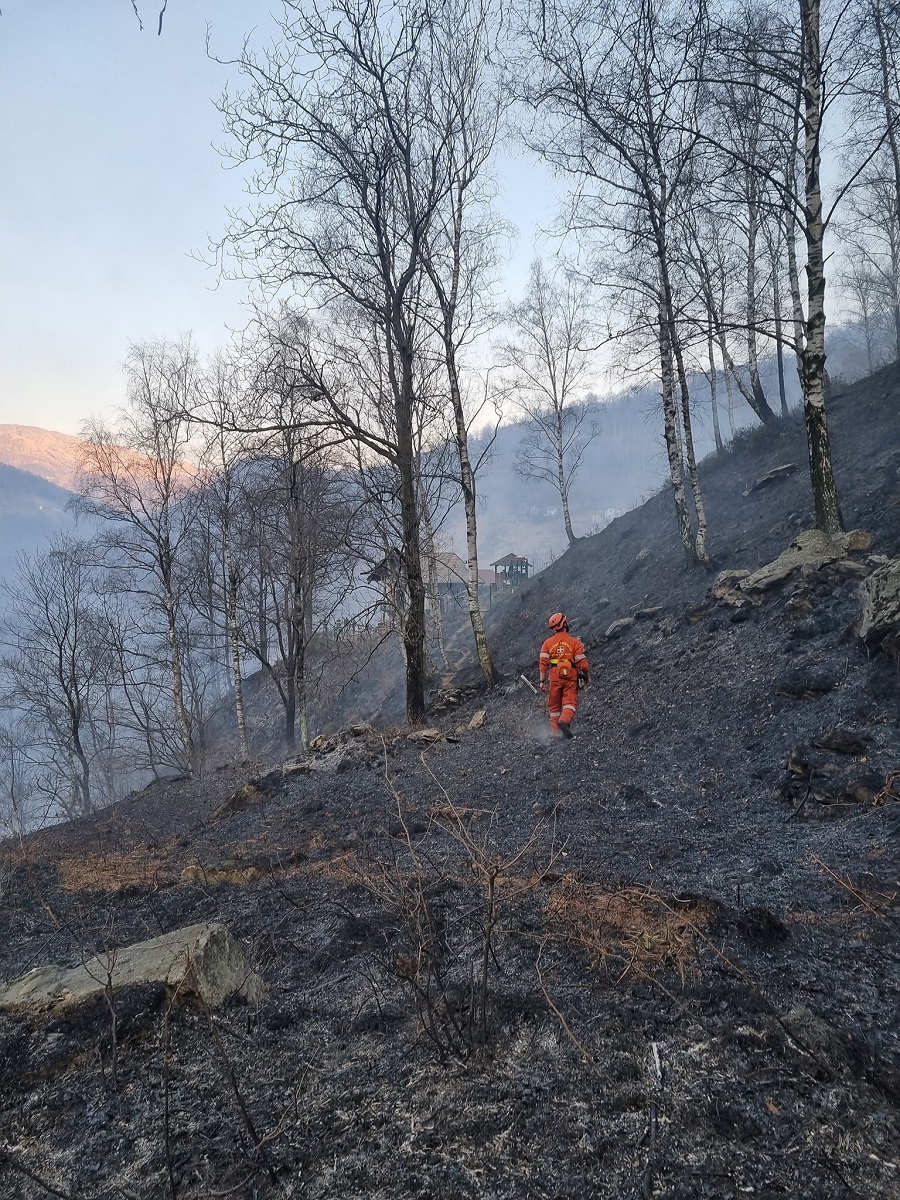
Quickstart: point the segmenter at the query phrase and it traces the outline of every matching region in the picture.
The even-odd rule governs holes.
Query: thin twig
[[[198,997],[212,1035],[214,1043],[224,1066],[244,1122],[256,1150],[273,1184],[277,1185],[277,1176],[263,1149],[263,1141],[257,1132],[239,1087],[236,1072],[219,1033],[209,1006],[202,992],[198,989]]]
[[[543,944],[539,950],[535,965],[538,981],[545,999],[551,1009],[557,1017],[564,1031],[570,1040],[583,1056],[586,1061],[593,1064],[596,1060],[575,1035],[571,1029],[564,1015],[552,999],[547,988],[540,966],[540,960],[544,949]]]
[[[18,1159],[8,1148],[0,1147],[0,1167],[7,1166],[39,1185],[49,1194],[58,1197],[62,1200],[72,1200],[73,1193],[63,1192],[47,1182]]]
[[[163,1034],[163,1109],[164,1141],[165,1155],[170,1185],[172,1200],[177,1200],[177,1187],[175,1179],[171,1147],[170,1124],[170,1099],[169,1084],[170,1074],[169,1070],[170,1056],[170,1007],[164,1015]]]
[[[811,853],[810,861],[819,866],[826,875],[855,898],[859,904],[872,914],[880,917],[896,927],[897,924],[889,914],[877,908],[867,901],[862,893],[828,867],[816,853]]]

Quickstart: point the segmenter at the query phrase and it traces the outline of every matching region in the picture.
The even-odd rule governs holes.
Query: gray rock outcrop
[[[889,561],[878,568],[861,583],[860,594],[862,605],[862,618],[859,631],[868,646],[875,648],[887,643],[886,649],[895,646],[900,650],[900,558]]]
[[[103,995],[109,988],[114,993],[126,988],[162,982],[182,1001],[203,1001],[215,1008],[234,995],[250,1003],[258,1001],[264,993],[263,981],[250,967],[242,950],[223,924],[206,923],[189,926],[131,946],[111,949],[72,968],[49,965],[35,968],[0,988],[0,1011],[23,1012],[67,1007]]]
[[[841,544],[822,531],[815,529],[801,532],[778,558],[755,571],[737,584],[744,592],[765,591],[781,582],[802,567],[816,567],[845,558],[847,551]]]

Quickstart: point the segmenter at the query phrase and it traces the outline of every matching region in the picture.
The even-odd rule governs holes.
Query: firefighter
[[[571,724],[577,710],[579,681],[586,685],[590,680],[590,667],[585,655],[582,642],[569,634],[567,618],[563,613],[557,612],[550,616],[548,623],[552,633],[544,642],[541,648],[539,662],[540,690],[548,694],[548,707],[551,737],[572,738]]]

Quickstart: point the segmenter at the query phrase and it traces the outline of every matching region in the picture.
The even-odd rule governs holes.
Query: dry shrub
[[[587,884],[575,879],[564,878],[549,894],[544,914],[550,930],[568,945],[586,955],[592,969],[614,971],[620,983],[630,972],[646,976],[661,969],[676,971],[682,979],[695,954],[695,931],[709,923],[713,913],[702,902],[682,901],[664,897],[648,888],[629,887],[611,890],[596,884]]]
[[[886,776],[883,787],[874,798],[873,803],[877,806],[885,805],[889,801],[900,801],[900,770],[896,770],[891,772]]]
[[[97,891],[115,892],[128,887],[154,887],[174,883],[178,877],[171,858],[163,852],[159,853],[148,852],[145,847],[137,847],[130,850],[97,854],[81,854],[62,857],[56,862],[61,890],[68,892]]]
[[[260,852],[252,842],[237,847],[241,852],[225,858],[206,861],[194,856],[187,864],[174,843],[151,853],[143,847],[97,853],[69,854],[59,858],[56,863],[62,890],[72,893],[89,891],[116,892],[129,887],[154,888],[176,884],[211,886],[221,884],[245,885],[261,878],[297,872],[304,856],[296,849],[267,847]]]
[[[1,903],[10,887],[16,868],[16,863],[12,853],[5,848],[0,850],[0,901]]]

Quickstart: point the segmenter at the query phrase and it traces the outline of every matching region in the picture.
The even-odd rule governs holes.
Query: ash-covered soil
[[[401,729],[348,733],[322,747],[309,772],[285,777],[269,764],[151,788],[93,820],[46,831],[4,851],[7,876],[0,904],[0,977],[9,979],[42,962],[78,963],[82,956],[205,919],[225,920],[268,986],[259,1008],[230,1007],[211,1017],[148,988],[125,996],[106,1004],[38,1017],[0,1016],[0,1195],[12,1197],[440,1197],[891,1198],[900,1196],[900,775],[900,675],[896,658],[868,653],[856,635],[859,580],[874,554],[900,551],[896,371],[835,403],[835,442],[847,523],[874,533],[874,550],[793,578],[737,612],[707,597],[711,576],[683,570],[663,497],[579,546],[494,615],[493,633],[509,682],[501,690],[443,705],[435,716],[443,740],[417,744]],[[775,557],[809,520],[799,433],[790,428],[707,465],[716,566],[754,566]],[[590,646],[595,685],[583,695],[573,743],[548,743],[541,698],[511,681],[523,666],[533,675],[547,612],[562,605]],[[801,471],[747,498],[740,495],[759,474],[793,456]],[[609,642],[601,630],[638,607],[660,607]]]

